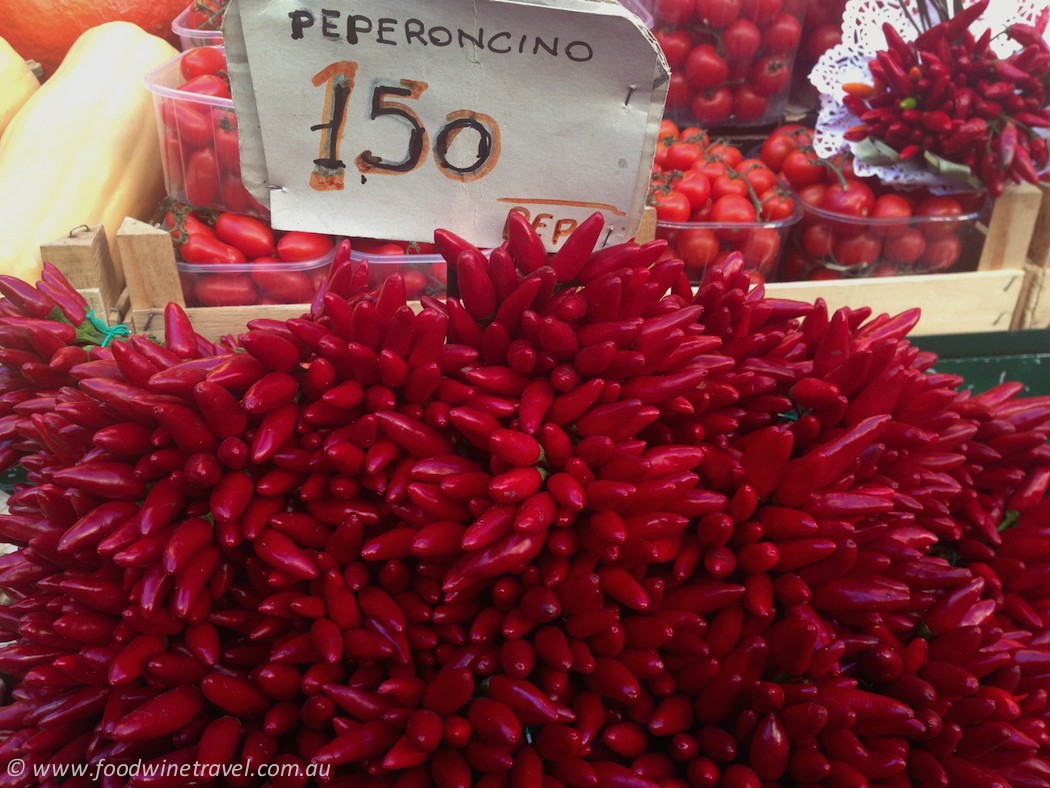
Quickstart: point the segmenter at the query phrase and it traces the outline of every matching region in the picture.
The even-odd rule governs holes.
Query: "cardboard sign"
[[[270,207],[275,228],[429,241],[435,228],[445,227],[482,246],[498,245],[507,211],[525,211],[550,249],[555,249],[581,220],[600,210],[608,221],[603,243],[615,243],[634,235],[643,208],[668,79],[667,64],[644,24],[617,3],[594,0],[360,0],[352,4],[297,0],[239,0],[227,11],[224,33],[241,136],[243,176],[250,191]]]

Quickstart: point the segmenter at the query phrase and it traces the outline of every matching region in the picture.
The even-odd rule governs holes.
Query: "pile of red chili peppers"
[[[691,290],[679,260],[660,260],[664,241],[595,249],[603,219],[594,215],[551,257],[522,216],[510,213],[507,242],[486,256],[449,232],[437,231],[436,245],[457,271],[460,296],[409,308],[397,274],[370,293],[342,251],[310,314],[289,321],[254,320],[242,335],[214,344],[196,335],[181,308],[168,306],[163,346],[143,337],[85,349],[73,337],[84,306],[50,266],[37,288],[0,276],[0,429],[5,465],[20,461],[29,478],[12,496],[0,532],[18,550],[1,559],[0,668],[10,687],[0,709],[0,785],[25,784],[5,774],[6,763],[270,763],[333,766],[323,784],[353,786],[706,786],[815,785],[1038,786],[1050,779],[1050,497],[1050,397],[1022,399],[1015,383],[974,395],[905,338],[918,314],[887,315],[766,298],[734,255]],[[132,785],[186,785],[186,778],[137,778]],[[306,783],[288,775],[268,782],[279,788]]]
[[[990,0],[979,0],[946,21],[935,24],[909,43],[887,22],[883,27],[889,49],[877,52],[869,67],[874,84],[852,83],[845,85],[844,104],[861,122],[847,131],[845,139],[858,142],[870,137],[886,143],[905,160],[920,158],[927,152],[965,166],[986,185],[993,196],[1001,194],[1007,181],[1036,183],[1049,162],[1045,131],[1050,125],[1046,89],[1050,74],[1050,49],[1043,36],[1050,14],[1046,8],[1034,26],[1016,22],[1003,31],[1022,48],[1003,60],[991,49],[992,33],[988,29],[976,39],[969,28],[987,8]]]

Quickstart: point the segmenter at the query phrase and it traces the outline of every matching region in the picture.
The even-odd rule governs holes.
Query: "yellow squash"
[[[40,86],[39,81],[26,62],[10,45],[4,38],[0,37],[0,137],[18,111]]]
[[[111,22],[90,29],[79,37],[57,70],[19,111],[0,141],[0,271],[35,283],[41,269],[39,245],[59,238],[80,225],[103,224],[111,241],[124,217],[149,218],[163,195],[163,171],[151,95],[144,85],[144,74],[177,54],[169,43],[128,22]]]

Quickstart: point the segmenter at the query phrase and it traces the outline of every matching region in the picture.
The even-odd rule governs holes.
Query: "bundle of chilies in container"
[[[199,764],[198,769],[262,762],[302,768],[268,780],[274,786],[304,786],[307,766],[324,769],[316,784],[356,786],[577,786],[828,785],[1037,786],[1049,778],[1050,619],[1050,398],[1021,398],[1019,383],[973,394],[905,338],[918,314],[889,316],[770,298],[751,286],[739,255],[707,268],[695,292],[662,241],[594,249],[604,222],[592,216],[551,256],[525,221],[512,212],[506,243],[486,256],[449,232],[437,231],[435,245],[457,272],[460,296],[409,306],[398,274],[372,290],[342,248],[309,313],[284,321],[261,318],[216,344],[196,334],[180,307],[166,308],[163,345],[141,335],[92,346],[82,301],[49,266],[36,287],[0,276],[0,430],[5,462],[27,470],[0,525],[14,552],[0,560],[0,586],[12,601],[0,609],[0,667],[8,688],[0,714],[0,764]],[[185,786],[187,778],[142,775],[128,784]],[[262,784],[248,777],[227,777],[218,784]],[[0,767],[0,785],[25,784]]]
[[[882,25],[888,48],[877,52],[869,64],[872,83],[846,83],[843,104],[860,122],[845,133],[846,140],[856,143],[871,139],[884,144],[903,161],[930,159],[939,168],[938,160],[961,166],[994,196],[999,196],[1008,182],[1038,182],[1050,159],[1045,134],[1050,125],[1046,88],[1050,77],[1050,49],[1044,37],[1050,9],[1044,9],[1034,24],[1012,23],[1002,32],[1020,47],[1008,57],[1001,57],[992,49],[993,31],[986,29],[975,36],[971,28],[989,6],[989,0],[981,0],[921,32],[913,41],[906,41],[890,23]]]

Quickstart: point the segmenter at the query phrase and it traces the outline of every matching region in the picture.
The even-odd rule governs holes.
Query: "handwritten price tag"
[[[514,208],[528,215],[550,249],[556,249],[582,219],[599,209],[608,220],[604,243],[617,242],[635,233],[644,203],[668,78],[666,63],[645,26],[617,3],[597,0],[362,0],[351,5],[305,0],[238,0],[227,13],[224,32],[241,135],[243,177],[250,190],[270,206],[275,227],[427,241],[436,227],[446,227],[481,245],[497,245],[507,210]]]

